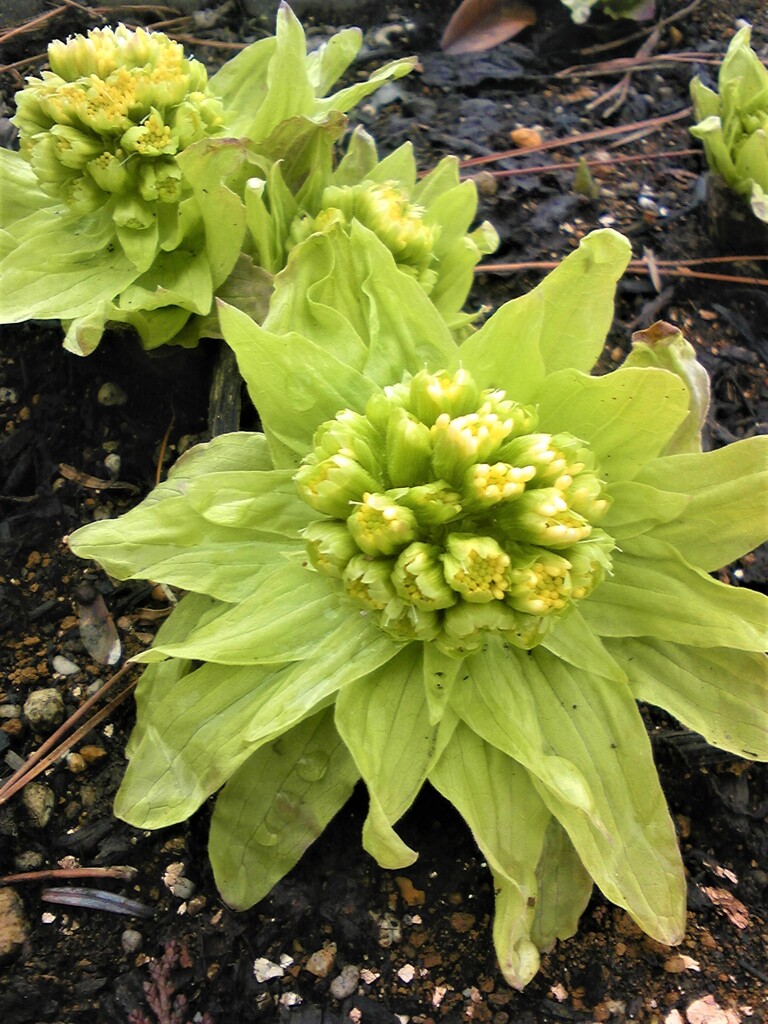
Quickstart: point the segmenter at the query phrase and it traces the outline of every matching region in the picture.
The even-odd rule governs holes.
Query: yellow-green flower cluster
[[[307,553],[314,568],[336,581],[358,605],[377,616],[381,628],[396,641],[433,640],[442,651],[458,658],[481,646],[489,630],[516,646],[527,650],[539,644],[557,618],[589,594],[611,569],[612,538],[596,526],[610,505],[592,453],[584,442],[567,433],[538,433],[536,410],[508,399],[502,390],[479,390],[469,373],[459,369],[455,374],[423,372],[370,398],[363,415],[346,410],[317,429],[313,449],[295,476],[300,496],[323,517],[305,530]]]
[[[19,129],[21,147],[45,192],[80,213],[88,213],[115,199],[114,220],[119,226],[140,230],[150,227],[158,218],[158,204],[177,204],[182,194],[182,178],[174,156],[191,144],[220,131],[222,124],[222,104],[208,92],[207,70],[199,61],[185,56],[182,46],[162,33],[130,30],[121,24],[115,29],[105,28],[51,43],[48,53],[51,70],[43,73],[41,79],[31,78],[19,95],[15,122]]]
[[[383,183],[365,182],[351,186],[329,186],[324,190],[320,203],[320,212],[317,216],[300,218],[291,231],[296,242],[317,230],[327,230],[334,222],[348,228],[353,218],[378,236],[391,252],[400,268],[412,274],[429,294],[437,280],[436,259],[434,248],[439,232],[439,225],[427,223],[425,207],[411,201],[405,189],[392,180]]]

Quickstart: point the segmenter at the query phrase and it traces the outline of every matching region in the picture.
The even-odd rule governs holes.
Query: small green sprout
[[[760,220],[768,224],[768,71],[750,45],[751,28],[745,25],[732,38],[718,76],[718,92],[711,90],[697,77],[690,83],[695,117],[700,122],[690,129],[691,134],[702,141],[710,170],[724,180],[728,187],[750,204],[753,213]]]
[[[418,857],[394,828],[427,780],[460,809],[492,871],[497,904],[492,938],[508,984],[522,989],[538,971],[540,951],[573,934],[595,884],[656,940],[673,945],[684,937],[686,888],[682,862],[637,700],[659,705],[714,745],[747,758],[768,760],[767,601],[755,592],[729,587],[708,575],[764,541],[768,445],[758,436],[703,454],[700,439],[707,389],[688,343],[669,325],[644,332],[624,366],[603,377],[589,376],[612,318],[615,285],[629,258],[629,244],[612,230],[595,232],[532,292],[503,306],[460,345],[416,278],[401,271],[388,245],[356,224],[314,238],[327,260],[288,260],[264,325],[222,303],[220,321],[261,418],[265,433],[228,433],[189,451],[142,504],[117,520],[88,524],[69,538],[75,553],[98,560],[113,577],[159,580],[188,591],[140,660],[149,664],[137,688],[138,716],[115,812],[139,828],[159,828],[184,819],[215,793],[209,849],[217,884],[230,906],[249,908],[289,871],[362,779],[371,797],[362,844],[385,869],[402,869]],[[333,266],[350,268],[350,279],[328,280]]]

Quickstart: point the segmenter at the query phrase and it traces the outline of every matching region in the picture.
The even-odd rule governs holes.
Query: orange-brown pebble
[[[102,760],[107,756],[107,752],[102,747],[95,745],[86,745],[80,748],[79,753],[80,757],[84,760],[87,765],[92,765]]]
[[[395,881],[400,891],[400,895],[407,906],[422,906],[425,901],[425,892],[415,888],[412,882],[409,878],[402,876],[396,876]]]
[[[541,134],[536,129],[522,127],[510,131],[510,138],[514,146],[521,149],[525,149],[537,147],[541,145],[543,140]]]

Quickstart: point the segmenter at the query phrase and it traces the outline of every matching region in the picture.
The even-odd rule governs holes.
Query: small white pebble
[[[134,929],[127,929],[122,933],[121,940],[121,944],[124,951],[127,954],[135,953],[140,949],[143,943],[143,935],[138,931]]]
[[[397,976],[406,984],[411,982],[415,976],[416,971],[412,964],[408,964],[397,971]]]

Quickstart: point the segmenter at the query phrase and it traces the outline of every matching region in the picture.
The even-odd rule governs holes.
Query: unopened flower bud
[[[494,413],[499,419],[509,422],[510,428],[508,438],[513,438],[522,434],[527,434],[535,430],[538,423],[538,415],[534,406],[524,405],[507,398],[505,391],[494,389],[485,389],[480,396],[480,407],[478,411],[482,414]]]
[[[343,580],[347,594],[368,609],[376,611],[382,611],[393,603],[398,604],[398,598],[391,579],[392,561],[383,559],[372,559],[364,555],[358,554],[350,560],[343,573]]]
[[[500,446],[512,429],[512,420],[502,420],[494,413],[473,413],[451,419],[447,413],[442,413],[432,427],[433,449],[433,466],[436,476],[460,487],[467,468],[472,463],[483,462],[496,455]]]
[[[518,615],[508,606],[498,601],[482,604],[460,601],[445,612],[442,622],[443,631],[437,642],[437,646],[446,653],[454,657],[467,655],[478,649],[487,639],[489,632],[503,636],[517,628]]]
[[[564,548],[588,537],[593,529],[588,521],[570,508],[562,492],[554,487],[528,489],[515,501],[500,507],[499,518],[506,531],[514,540],[557,549]]]
[[[415,485],[428,478],[432,453],[430,431],[428,427],[403,409],[397,407],[391,412],[387,432],[387,471],[392,487],[407,487]]]
[[[593,472],[585,471],[575,476],[565,492],[565,496],[571,509],[586,518],[593,523],[599,522],[605,515],[611,503],[605,492],[604,484]]]
[[[425,610],[400,600],[381,611],[379,622],[382,629],[394,639],[405,643],[415,641],[428,642],[434,639],[440,632],[440,621],[438,612]]]
[[[503,599],[508,586],[507,571],[510,565],[510,558],[494,538],[463,533],[453,533],[448,536],[446,544],[447,550],[442,556],[445,578],[450,587],[459,593],[464,599],[473,603],[483,603]]]
[[[59,161],[64,167],[80,170],[86,166],[90,160],[99,155],[103,149],[103,143],[99,138],[90,134],[67,125],[56,124],[51,127],[50,133],[54,141],[56,155]]]
[[[430,483],[396,491],[399,503],[411,509],[415,514],[420,527],[440,526],[455,520],[463,511],[459,494],[445,480],[438,480]]]
[[[376,482],[366,470],[354,459],[342,453],[338,453],[317,463],[306,463],[300,467],[295,477],[295,481],[302,498],[315,510],[324,514],[338,518],[345,518],[349,515],[352,504],[361,501],[364,494],[377,488]]]
[[[118,200],[114,208],[113,219],[117,225],[134,230],[144,230],[152,225],[156,217],[156,213],[152,205],[133,195],[128,195]]]
[[[400,552],[417,537],[418,526],[414,513],[406,507],[399,505],[387,494],[375,493],[364,493],[362,500],[354,509],[347,519],[348,528],[361,551],[371,556],[392,555]]]
[[[385,387],[382,391],[374,393],[368,401],[365,408],[365,416],[374,426],[384,434],[387,430],[391,413],[395,407],[407,408],[409,393],[409,388],[407,384],[401,383]]]
[[[175,203],[180,200],[182,189],[182,175],[180,169],[173,160],[158,160],[151,163],[142,163],[138,169],[139,191],[144,201],[159,201],[169,203]]]
[[[563,611],[569,602],[571,591],[571,579],[569,573],[571,562],[566,558],[548,550],[531,546],[516,545],[509,548],[512,564],[508,572],[508,589],[504,600],[514,609],[532,615],[544,616]]]
[[[467,507],[477,509],[489,508],[503,501],[515,499],[524,492],[526,483],[534,477],[535,471],[532,466],[515,467],[503,462],[498,462],[492,465],[487,463],[474,464],[465,472],[464,493],[467,498]]]
[[[416,374],[410,383],[409,409],[425,424],[431,427],[442,413],[446,413],[450,417],[466,415],[477,409],[479,393],[472,377],[466,370],[459,369],[452,375],[443,370],[433,374],[423,370]]]
[[[90,175],[98,187],[105,192],[119,194],[126,191],[130,183],[130,176],[126,167],[126,161],[110,153],[106,152],[90,161],[87,168]]]
[[[612,565],[611,553],[615,547],[613,539],[602,530],[594,530],[587,540],[581,541],[567,550],[567,557],[571,565],[570,573],[572,589],[571,595],[574,600],[581,600],[588,596],[601,581],[610,573]]]
[[[421,542],[413,542],[401,553],[395,564],[392,577],[397,592],[401,597],[420,608],[428,610],[446,609],[457,602],[457,595],[446,583],[440,558],[441,552],[438,547]]]
[[[360,553],[345,524],[335,521],[319,520],[310,524],[304,532],[307,554],[313,566],[325,575],[335,578],[342,578],[345,569],[352,558]]]

